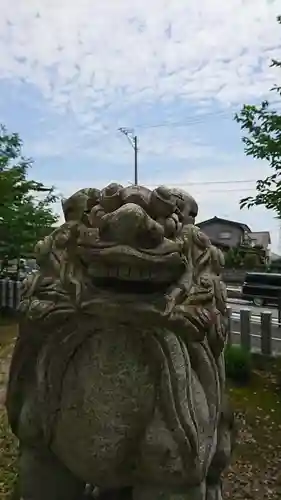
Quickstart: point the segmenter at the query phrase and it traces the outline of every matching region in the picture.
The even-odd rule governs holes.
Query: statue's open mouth
[[[108,244],[95,246],[83,244],[79,246],[79,253],[82,263],[87,267],[87,271],[96,286],[104,288],[113,288],[116,292],[139,293],[152,293],[166,290],[171,284],[176,282],[182,275],[186,268],[185,260],[179,250],[177,246],[171,243],[171,244],[159,247],[155,249],[137,249],[124,245]]]
[[[138,279],[125,280],[121,278],[108,277],[104,278],[94,278],[93,282],[95,287],[114,291],[115,293],[134,294],[146,295],[155,294],[164,294],[168,291],[172,284],[169,282],[156,282],[148,280]]]

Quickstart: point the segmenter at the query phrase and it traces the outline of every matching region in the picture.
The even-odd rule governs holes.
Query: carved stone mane
[[[147,360],[157,387],[160,408],[166,425],[178,448],[183,467],[194,480],[199,482],[206,476],[214,451],[224,389],[224,349],[227,339],[226,287],[221,280],[221,271],[224,264],[223,255],[194,224],[198,209],[196,202],[188,193],[162,186],[152,191],[142,186],[123,186],[113,183],[100,191],[94,188],[80,190],[62,203],[66,222],[36,245],[37,261],[41,269],[26,279],[20,308],[23,320],[12,363],[7,402],[10,423],[14,432],[19,433],[21,413],[30,386],[36,382],[38,393],[37,401],[44,438],[50,447],[57,428],[62,396],[62,381],[69,366],[77,351],[93,334],[93,329],[106,332],[107,325],[116,325],[116,333],[124,323],[136,326],[134,334],[142,336],[146,349]],[[203,389],[208,415],[208,431],[202,430],[202,416],[198,410],[195,387],[197,383]],[[149,465],[149,451],[144,443],[142,449]],[[34,361],[30,366],[30,359],[40,360],[36,369]]]

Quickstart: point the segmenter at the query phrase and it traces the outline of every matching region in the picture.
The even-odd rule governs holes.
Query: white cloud
[[[123,106],[122,99],[132,103],[158,98],[167,99],[176,96],[189,100],[215,98],[222,104],[235,103],[265,94],[273,81],[272,71],[268,69],[268,63],[280,43],[280,29],[275,19],[279,11],[279,0],[229,0],[225,2],[218,0],[153,0],[119,0],[115,2],[111,0],[86,0],[78,2],[43,0],[30,0],[26,3],[19,0],[1,0],[0,41],[0,77],[23,78],[36,85],[59,111],[69,106],[80,116],[82,122],[89,122],[89,112],[95,122],[104,105],[114,102]]]
[[[63,125],[29,144],[30,154],[47,158],[56,156],[71,157],[81,150],[81,157],[96,160],[99,168],[108,163],[128,165],[134,157],[126,140],[116,133],[117,127],[135,125],[135,121],[144,108],[157,103],[170,104],[177,98],[197,108],[199,119],[203,109],[212,112],[213,102],[226,113],[235,106],[268,96],[268,90],[276,81],[276,70],[268,68],[271,57],[280,58],[280,28],[275,19],[280,12],[280,0],[200,0],[85,0],[77,2],[66,0],[0,0],[0,78],[17,82],[24,80],[35,87],[60,115],[71,109],[74,123]],[[243,220],[255,229],[272,229],[275,248],[277,244],[277,222],[263,210],[239,212],[239,198],[254,193],[254,184],[246,184],[239,192],[240,184],[213,185],[201,184],[207,181],[233,180],[238,178],[255,179],[266,175],[264,165],[244,159],[243,165],[228,153],[224,143],[218,151],[206,137],[201,140],[190,129],[160,129],[140,130],[140,163],[144,164],[143,181],[148,185],[165,183],[183,186],[198,198],[201,219],[215,215]],[[77,169],[77,181],[60,180],[55,184],[66,196],[80,188],[91,184],[92,172],[83,169],[83,177]],[[157,158],[172,163],[169,171],[153,164]],[[169,119],[186,121],[171,106]],[[103,174],[100,169],[97,187],[101,187],[113,179],[101,179]],[[125,174],[119,168],[117,180],[127,185],[129,179],[122,179]],[[133,108],[134,114],[133,123],[127,121]],[[186,162],[186,174],[183,167],[173,167]],[[193,167],[200,159],[202,168]],[[152,164],[152,172],[148,168],[148,158]],[[204,165],[212,165],[209,172]]]

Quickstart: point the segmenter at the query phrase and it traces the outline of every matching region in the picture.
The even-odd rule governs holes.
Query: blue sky
[[[133,151],[125,137],[117,131],[119,127],[133,127],[139,139],[139,182],[152,187],[161,184],[183,187],[197,199],[199,204],[199,221],[217,215],[246,223],[254,230],[271,230],[273,251],[279,250],[279,224],[271,213],[262,208],[239,211],[239,198],[255,193],[255,180],[268,174],[268,165],[244,156],[239,126],[233,120],[233,114],[245,103],[257,103],[270,96],[269,89],[281,79],[277,69],[268,68],[271,58],[281,59],[281,28],[276,22],[279,0],[200,0],[83,0],[79,2],[46,0],[0,0],[0,120],[13,132],[19,132],[24,142],[24,153],[35,160],[31,175],[49,185],[55,185],[59,193],[67,197],[80,188],[90,186],[102,187],[112,181],[128,184],[133,181]]]

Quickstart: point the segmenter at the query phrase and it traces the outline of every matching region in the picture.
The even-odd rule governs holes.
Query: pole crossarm
[[[135,136],[134,131],[135,130],[124,127],[120,127],[118,130],[126,136],[129,142],[133,148],[134,150],[134,182],[136,186],[138,183],[138,139],[136,135]]]

